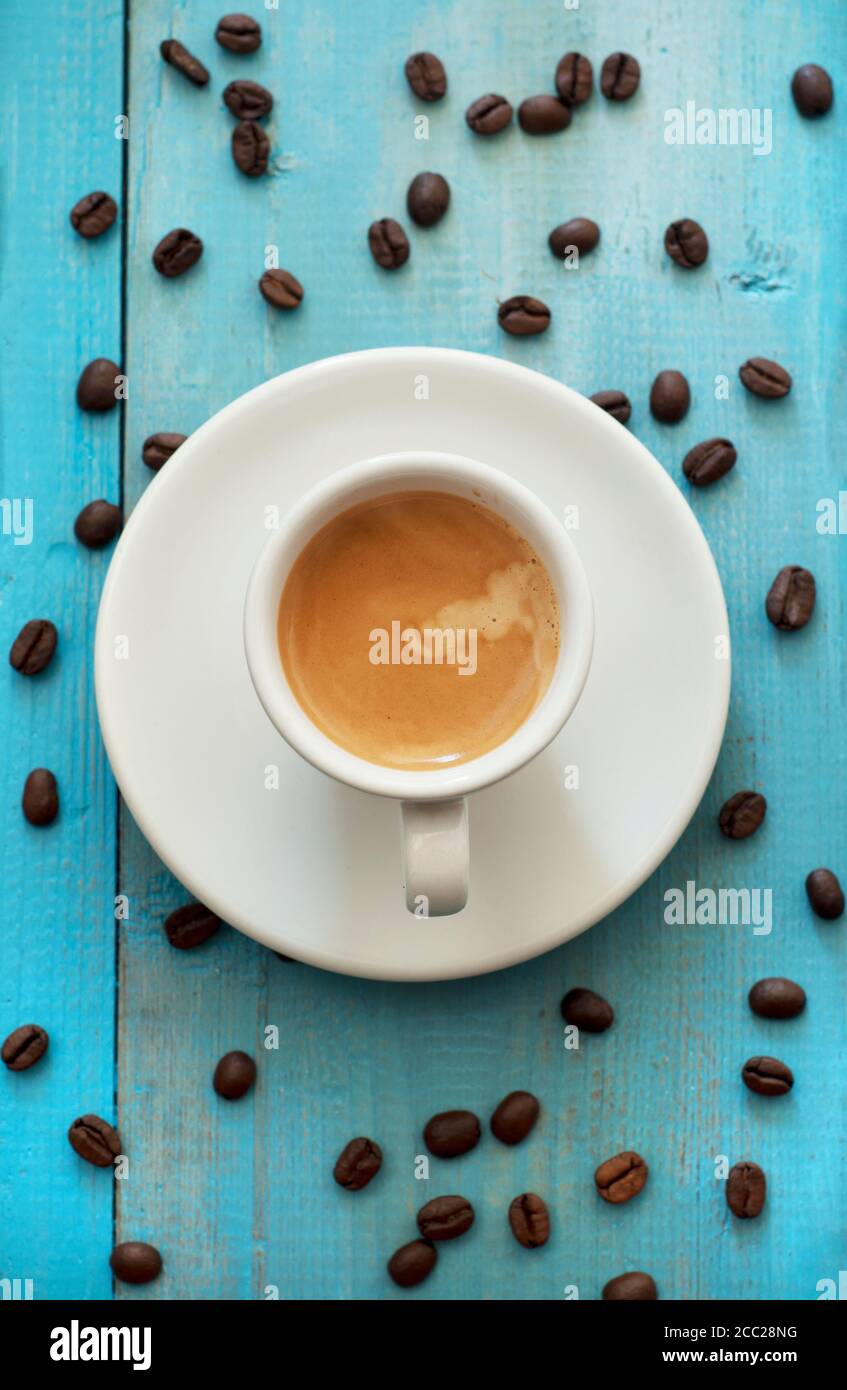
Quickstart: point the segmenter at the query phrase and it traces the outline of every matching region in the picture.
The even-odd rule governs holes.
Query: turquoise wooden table
[[[7,646],[26,618],[49,615],[61,630],[59,657],[40,679],[3,674],[0,1033],[34,1019],[51,1033],[48,1057],[28,1073],[0,1075],[0,1278],[32,1279],[36,1299],[111,1297],[108,1255],[115,1239],[149,1239],[164,1252],[163,1277],[140,1291],[117,1285],[118,1299],[407,1298],[386,1280],[384,1259],[413,1233],[416,1207],[440,1190],[464,1192],[478,1208],[478,1223],[412,1298],[448,1299],[597,1299],[604,1280],[628,1267],[649,1269],[665,1298],[812,1298],[845,1267],[845,926],[813,918],[803,893],[806,872],[823,863],[845,874],[845,537],[818,533],[818,504],[844,487],[844,112],[846,30],[839,0],[520,3],[515,0],[312,0],[248,5],[264,25],[261,52],[237,59],[212,40],[223,0],[5,1],[0,18],[3,77],[1,496],[34,501],[32,544],[0,535],[0,626]],[[681,456],[700,438],[727,434],[740,452],[733,475],[691,498],[720,568],[731,616],[735,663],[730,719],[719,765],[698,814],[666,862],[615,915],[556,953],[498,975],[428,987],[361,982],[286,963],[229,928],[195,953],[170,949],[161,922],[185,898],[120,805],[98,733],[91,664],[96,605],[110,558],[77,545],[71,524],[82,504],[101,495],[132,507],[151,478],[139,454],[153,430],[189,431],[254,384],[313,359],[362,347],[421,342],[505,355],[588,392],[618,386],[634,400],[632,428],[679,482]],[[466,130],[464,106],[486,90],[520,97],[551,88],[556,60],[570,48],[601,61],[616,48],[638,55],[644,79],[636,100],[617,107],[596,94],[565,135],[534,141],[516,129],[488,144]],[[467,1105],[485,1116],[510,1088],[534,1090],[545,1109],[536,1137],[514,1152],[494,1143],[418,1182],[412,1169],[424,1120],[437,1109]],[[416,236],[409,272],[393,278],[372,265],[364,233],[373,217],[404,214],[405,187],[419,168],[443,171],[454,190],[450,215],[436,232]],[[773,931],[664,923],[664,893],[693,879],[700,886],[765,886],[773,891]],[[273,89],[271,175],[246,181],[231,164],[224,84],[249,75]],[[772,110],[773,149],[665,144],[665,111],[686,105]],[[765,621],[762,599],[784,563],[808,564],[818,577],[818,610],[808,629],[786,637]],[[117,1121],[130,1171],[119,1181],[79,1161],[64,1137],[70,1120],[88,1110]],[[155,242],[179,224],[197,230],[208,250],[175,311],[149,260]],[[600,990],[618,1010],[615,1027],[575,1052],[564,1049],[559,998],[578,983]],[[597,1202],[591,1176],[598,1161],[631,1145],[647,1156],[653,1177],[640,1200],[618,1210]],[[719,1158],[758,1160],[770,1178],[769,1206],[757,1222],[732,1221],[715,1171]],[[402,62],[422,46],[445,57],[451,88],[419,143]],[[99,354],[123,362],[131,389],[126,407],[100,418],[79,412],[73,394],[80,367]],[[330,1169],[341,1144],[358,1132],[377,1137],[388,1158],[379,1180],[356,1198],[335,1187]],[[787,1026],[754,1018],[744,996],[757,977],[781,973],[802,981],[810,999],[805,1015]],[[543,1252],[520,1250],[504,1222],[507,1201],[528,1188],[547,1197],[556,1229]],[[578,274],[565,274],[546,249],[547,231],[577,213],[597,218],[604,238]],[[496,300],[522,290],[552,304],[554,330],[534,341],[508,340],[496,327]],[[827,65],[841,94],[825,120],[802,121],[789,98],[790,73],[805,60]],[[254,289],[270,243],[307,287],[297,315],[274,315]],[[686,277],[662,252],[664,226],[681,215],[700,219],[712,240],[706,269]],[[18,811],[25,773],[40,763],[57,771],[62,816],[48,831],[31,828]],[[749,785],[767,793],[768,820],[749,842],[728,843],[715,816],[727,795]],[[681,426],[658,426],[646,408],[652,376],[671,365],[691,379],[694,406]],[[213,1063],[232,1047],[259,1057],[259,1082],[251,1098],[229,1107],[211,1092]],[[739,362],[758,353],[786,363],[796,383],[786,402],[755,401],[736,382]],[[784,1057],[798,1078],[791,1096],[769,1103],[742,1088],[739,1066],[757,1052]],[[100,241],[82,242],[67,221],[77,197],[103,187],[120,201],[120,222]],[[210,86],[198,91],[159,59],[160,40],[179,37],[211,68]],[[279,1028],[279,1051],[263,1051],[266,1026]],[[128,921],[115,921],[115,895],[127,895]]]

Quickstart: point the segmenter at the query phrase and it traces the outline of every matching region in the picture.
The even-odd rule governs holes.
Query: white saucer
[[[322,361],[274,379],[233,403],[200,428],[152,481],[127,525],[111,564],[98,618],[95,666],[97,698],[104,739],[121,792],[140,827],[173,873],[222,918],[267,945],[318,966],[354,975],[397,980],[446,979],[494,970],[546,952],[604,917],[632,893],[669,852],[700,802],[717,757],[728,709],[730,662],[716,657],[716,641],[730,630],[719,577],[701,530],[677,486],[636,438],[581,396],[535,372],[492,358],[440,348],[379,349]],[[249,681],[242,645],[242,608],[247,579],[266,534],[265,508],[287,506],[320,477],[359,458],[412,449],[468,454],[518,477],[562,517],[579,508],[579,529],[570,531],[594,588],[596,649],[583,699],[562,734],[535,762],[509,780],[471,798],[471,882],[468,908],[454,918],[420,920],[406,912],[401,882],[398,805],[340,786],[293,754],[268,721]],[[266,768],[279,767],[279,790],[266,789]]]

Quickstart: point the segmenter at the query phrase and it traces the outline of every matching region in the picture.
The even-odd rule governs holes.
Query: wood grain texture
[[[163,1278],[145,1290],[117,1288],[119,1298],[280,1298],[561,1299],[572,1285],[587,1299],[624,1268],[649,1269],[665,1298],[816,1298],[816,1283],[844,1268],[845,1092],[833,1061],[845,1050],[845,929],[811,917],[802,880],[819,863],[844,874],[844,538],[816,535],[816,503],[842,486],[844,264],[831,253],[843,221],[844,153],[839,107],[823,122],[801,121],[790,102],[789,75],[800,61],[823,61],[844,90],[846,42],[837,1],[692,5],[686,0],[519,7],[506,0],[373,1],[365,8],[318,0],[260,12],[265,44],[249,59],[224,54],[212,40],[220,3],[147,0],[130,8],[130,112],[126,356],[131,385],[122,473],[130,503],[149,482],[140,444],[152,430],[190,430],[242,391],[299,363],[360,347],[421,342],[499,353],[588,392],[618,386],[633,398],[632,428],[682,485],[680,459],[695,441],[719,433],[736,441],[740,463],[724,482],[691,498],[717,559],[731,613],[735,666],[730,725],[716,775],[688,832],[644,888],[606,922],[552,955],[494,977],[427,987],[352,981],[283,962],[227,928],[195,954],[171,951],[160,924],[185,895],[122,813],[120,883],[132,907],[119,941],[119,1115],[132,1173],[118,1188],[118,1238],[153,1239],[166,1258]],[[78,1065],[105,1082],[111,1071],[111,926],[100,907],[114,852],[83,653],[93,622],[96,584],[83,593],[57,553],[68,612],[86,613],[71,706],[66,662],[48,677],[50,738],[69,769],[87,768],[88,828],[47,872],[34,905],[13,807],[5,856],[4,1005],[58,1009],[62,1033],[83,1017],[102,1033]],[[60,1269],[49,1247],[68,1199],[84,1203],[74,1261],[49,1282],[52,1293],[99,1293],[108,1231],[88,1174],[71,1167],[40,1106],[34,1132],[54,1160],[37,1198],[22,1183],[19,1154],[2,1165],[2,1215],[32,1205],[13,1260]],[[638,55],[643,89],[620,107],[595,95],[564,136],[534,141],[515,128],[489,143],[471,137],[462,117],[469,100],[490,89],[514,99],[551,88],[557,57],[575,47],[600,63],[615,48]],[[79,165],[93,158],[91,113],[51,135],[68,186],[52,191],[37,245],[56,287],[35,281],[57,323],[48,343],[53,379],[74,378],[76,335],[117,322],[118,270],[104,286],[51,259]],[[31,439],[32,391],[10,391],[8,370],[2,405],[7,438],[31,442],[7,455],[3,488],[23,488],[26,465],[63,526],[78,502],[55,458],[89,459],[100,428],[75,419],[67,388],[37,402],[42,427]],[[486,1134],[476,1153],[413,1178],[423,1123],[435,1109],[468,1105],[486,1119],[502,1095],[519,1086],[537,1092],[545,1109],[534,1139],[510,1152]],[[415,1209],[437,1193],[461,1191],[478,1207],[475,1230],[442,1253],[435,1276],[411,1296],[390,1286],[383,1261],[415,1232]],[[414,231],[411,263],[397,276],[379,272],[367,253],[366,228],[375,216],[404,216],[407,182],[424,167],[448,176],[454,203],[438,229]],[[664,111],[685,105],[772,108],[774,152],[664,144]],[[774,931],[664,924],[664,893],[691,880],[701,887],[772,888]],[[235,76],[256,78],[274,91],[272,175],[248,182],[232,166],[222,87]],[[807,563],[819,578],[818,612],[807,631],[785,637],[766,623],[762,600],[782,564]],[[714,1172],[716,1156],[759,1161],[770,1177],[769,1206],[758,1222],[733,1222]],[[442,54],[451,77],[447,101],[428,108],[429,141],[414,140],[415,104],[401,72],[406,54],[423,46]],[[599,989],[618,1011],[613,1030],[566,1052],[558,1000],[577,983]],[[632,1145],[649,1161],[651,1181],[636,1203],[614,1210],[595,1197],[591,1173],[603,1158]],[[807,1014],[784,1026],[755,1019],[745,1001],[754,979],[784,972],[806,985]],[[387,1154],[383,1173],[363,1194],[342,1193],[330,1178],[336,1152],[357,1133],[373,1135]],[[529,1188],[549,1200],[555,1233],[544,1251],[521,1251],[505,1223],[509,1200]],[[506,339],[496,326],[497,299],[524,291],[553,306],[553,330],[534,342]],[[205,238],[205,258],[183,281],[162,282],[149,265],[154,242],[180,224]],[[604,230],[599,250],[568,273],[548,254],[547,231],[570,215],[594,216]],[[769,817],[753,840],[729,844],[716,829],[719,804],[743,785],[766,791]],[[686,276],[663,254],[663,228],[680,215],[700,219],[712,240],[707,267]],[[646,409],[650,382],[663,366],[687,372],[695,399],[685,422],[660,427]],[[736,369],[752,353],[783,360],[796,382],[786,402],[760,403],[742,392]],[[210,1090],[216,1058],[236,1046],[257,1055],[260,1079],[253,1096],[230,1106]],[[255,290],[268,244],[307,288],[301,310],[274,315]],[[798,1077],[790,1097],[769,1103],[742,1088],[739,1067],[755,1052],[782,1056]],[[43,732],[9,678],[4,709],[16,732],[7,806]],[[158,43],[177,36],[212,70],[210,87],[198,91],[159,60]],[[111,18],[98,71],[107,107],[120,101],[120,65]],[[62,960],[21,949],[48,912],[61,932]],[[25,330],[23,362],[42,363],[44,336]],[[54,48],[60,36],[33,21],[28,44]],[[27,600],[51,590],[30,556]],[[51,1061],[49,1107],[62,1108],[57,1049]],[[92,98],[81,57],[66,76]],[[17,270],[17,314],[34,281]],[[37,196],[24,166],[11,189]],[[729,400],[714,399],[719,374],[730,379]],[[30,117],[42,131],[48,119],[33,96]],[[21,559],[3,539],[4,574]],[[279,1048],[264,1049],[267,1027],[279,1028]],[[68,882],[77,911],[65,922]]]

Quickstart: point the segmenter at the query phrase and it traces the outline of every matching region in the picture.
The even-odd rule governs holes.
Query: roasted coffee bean
[[[303,286],[289,271],[282,269],[272,269],[264,272],[258,283],[261,294],[268,303],[277,309],[286,310],[297,309],[305,296]]]
[[[656,1284],[650,1275],[641,1271],[633,1271],[614,1277],[603,1287],[602,1301],[654,1301],[658,1299]]]
[[[261,46],[261,27],[256,20],[246,14],[236,13],[222,17],[219,21],[215,33],[218,44],[232,53],[245,54],[255,52]]]
[[[446,72],[443,63],[434,53],[422,51],[410,55],[405,62],[405,74],[412,91],[420,99],[429,103],[442,99],[446,93],[448,84]]]
[[[818,916],[826,920],[835,920],[843,914],[845,906],[845,897],[838,878],[832,870],[825,868],[819,868],[810,872],[805,881],[806,890],[811,907]]]
[[[28,1069],[41,1059],[47,1050],[49,1042],[48,1035],[44,1029],[34,1024],[26,1024],[14,1029],[5,1040],[0,1051],[0,1056],[8,1069],[16,1072]]]
[[[155,1247],[146,1243],[133,1241],[120,1244],[113,1248],[110,1258],[110,1265],[116,1277],[124,1283],[139,1284],[147,1283],[157,1277],[162,1267],[161,1255]]]
[[[57,781],[53,773],[46,768],[37,768],[30,772],[25,782],[22,800],[23,814],[32,825],[41,827],[51,824],[57,817],[59,810],[59,797]]]
[[[601,72],[600,84],[602,93],[608,100],[623,101],[630,99],[638,89],[640,82],[640,65],[632,55],[617,51],[605,59]]]
[[[576,217],[558,226],[549,234],[548,243],[553,254],[562,259],[574,246],[580,255],[588,254],[596,247],[600,239],[600,227],[589,218]]]
[[[475,1217],[474,1209],[469,1201],[461,1195],[440,1196],[431,1200],[420,1209],[417,1216],[417,1223],[422,1236],[427,1240],[436,1241],[452,1240],[462,1235],[473,1225]]]
[[[176,39],[166,39],[160,43],[160,52],[163,59],[181,73],[195,85],[202,87],[208,83],[210,74],[205,66],[186,48]]]
[[[593,69],[590,60],[585,56],[576,52],[568,52],[560,60],[555,71],[555,86],[561,100],[572,106],[583,104],[590,96],[593,89]]]
[[[152,254],[152,261],[157,271],[166,278],[174,278],[182,275],[194,265],[201,257],[204,249],[202,240],[189,230],[184,228],[177,228],[168,233],[157,245]]]
[[[333,1172],[335,1182],[349,1191],[358,1191],[367,1186],[380,1170],[382,1163],[382,1151],[375,1142],[365,1137],[358,1137],[349,1141],[336,1161]]]
[[[121,1152],[120,1138],[113,1126],[95,1114],[87,1114],[75,1120],[68,1129],[68,1140],[79,1156],[95,1166],[108,1167]]]
[[[739,377],[746,388],[753,394],[766,399],[781,399],[791,391],[792,378],[785,368],[772,360],[761,357],[755,357],[747,360],[739,369]]]
[[[765,606],[767,616],[776,627],[784,631],[796,631],[806,626],[813,614],[816,598],[816,586],[813,574],[801,566],[789,565],[780,570],[773,582],[767,596]]]
[[[544,93],[527,98],[521,102],[518,111],[518,121],[524,132],[533,135],[547,135],[564,130],[571,124],[571,107],[552,94]]]
[[[690,389],[687,379],[681,372],[674,370],[663,370],[656,377],[651,388],[650,397],[650,410],[654,417],[664,423],[678,423],[687,413],[690,406]]]
[[[452,1110],[439,1113],[430,1118],[424,1130],[424,1140],[431,1153],[442,1158],[456,1157],[473,1149],[479,1141],[481,1134],[480,1122],[476,1115],[466,1110]]]
[[[737,459],[737,452],[731,441],[723,438],[711,438],[696,445],[686,454],[682,465],[684,474],[694,486],[708,486],[719,480],[734,467]]]
[[[239,120],[255,121],[267,116],[272,109],[274,100],[270,91],[260,84],[249,80],[236,80],[228,84],[223,93],[223,101],[232,114]]]
[[[164,921],[164,931],[171,946],[180,950],[192,949],[202,944],[216,934],[221,924],[220,919],[201,903],[190,903],[172,912]]]
[[[258,177],[266,174],[270,152],[270,141],[264,128],[256,121],[243,120],[238,123],[232,132],[231,143],[232,157],[239,170],[248,177]]]
[[[513,335],[524,336],[539,334],[549,327],[551,320],[551,311],[542,301],[526,295],[518,295],[503,301],[498,307],[498,321],[502,329]]]
[[[217,1064],[213,1078],[214,1089],[221,1096],[229,1100],[235,1100],[244,1096],[252,1087],[256,1078],[256,1064],[250,1056],[241,1051],[234,1051],[224,1055]]]
[[[742,790],[730,797],[720,809],[718,820],[720,829],[726,837],[734,839],[745,839],[757,831],[766,816],[767,804],[765,796],[751,790]]]
[[[621,391],[612,389],[598,392],[593,394],[590,399],[594,404],[621,423],[626,423],[631,417],[631,403],[628,397]]]
[[[111,227],[116,219],[118,211],[116,202],[107,192],[95,191],[81,198],[70,211],[70,220],[75,230],[83,237],[89,239],[98,237]]]
[[[25,676],[36,675],[45,669],[52,659],[57,645],[58,635],[56,627],[51,621],[44,619],[33,619],[26,623],[13,642],[9,656],[11,666]]]
[[[98,549],[108,544],[120,531],[122,523],[120,509],[103,499],[98,499],[86,505],[78,515],[74,524],[74,531],[78,540],[89,548]]]
[[[792,94],[797,108],[801,115],[812,118],[826,114],[831,108],[833,101],[833,84],[829,73],[817,64],[805,64],[798,68],[793,75],[791,86]]]
[[[624,1151],[601,1164],[595,1171],[594,1179],[598,1193],[606,1201],[612,1204],[620,1204],[630,1200],[642,1190],[648,1178],[648,1168],[643,1158],[633,1151]]]
[[[371,254],[378,265],[389,270],[399,268],[408,261],[410,252],[409,242],[401,225],[392,218],[385,218],[372,222],[368,232],[368,241]]]
[[[614,1013],[612,1008],[604,998],[590,989],[580,987],[569,990],[560,1002],[561,1013],[566,1022],[577,1027],[582,1031],[596,1034],[606,1031],[614,1022]]]
[[[536,1193],[524,1193],[514,1198],[509,1207],[508,1216],[510,1226],[515,1239],[525,1248],[539,1248],[546,1244],[550,1235],[550,1219],[548,1209],[545,1203]]]
[[[512,122],[513,108],[506,98],[498,94],[486,94],[473,102],[467,109],[465,115],[467,124],[475,133],[486,136],[498,133],[504,129]]]
[[[420,226],[429,227],[439,222],[447,211],[450,199],[450,189],[446,180],[440,174],[429,172],[422,172],[412,180],[407,193],[407,207],[410,217]]]
[[[274,951],[274,955],[281,961],[285,963],[299,963],[295,958],[280,952]]]
[[[728,1175],[726,1191],[727,1202],[734,1215],[742,1219],[756,1218],[764,1207],[766,1196],[766,1178],[762,1169],[754,1162],[742,1162],[733,1166]]]
[[[762,1017],[778,1019],[794,1018],[804,1010],[806,1003],[806,993],[800,985],[784,977],[768,977],[757,982],[751,988],[748,995],[748,1001],[752,1011]]]
[[[76,390],[76,399],[80,408],[88,412],[101,413],[113,409],[117,403],[116,392],[121,371],[120,367],[110,359],[98,358],[88,363],[81,373]]]
[[[785,1064],[776,1059],[764,1056],[749,1058],[742,1068],[742,1079],[749,1089],[761,1095],[770,1097],[784,1095],[791,1089],[794,1083],[793,1073]]]
[[[392,1256],[387,1265],[388,1274],[398,1286],[406,1288],[413,1287],[419,1284],[429,1276],[435,1266],[438,1257],[436,1247],[425,1240],[417,1239],[399,1248]]]
[[[695,220],[684,218],[669,224],[665,232],[664,243],[667,253],[676,264],[687,269],[698,267],[706,261],[709,247],[708,238],[703,228]]]
[[[524,1140],[534,1127],[540,1111],[540,1104],[536,1097],[527,1091],[512,1091],[499,1104],[491,1117],[490,1126],[493,1133],[503,1144],[514,1145]]]
[[[158,471],[187,439],[185,434],[170,432],[160,432],[146,438],[142,447],[142,458],[145,465],[153,471]]]

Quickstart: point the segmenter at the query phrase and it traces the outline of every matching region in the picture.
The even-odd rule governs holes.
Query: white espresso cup
[[[290,746],[316,768],[355,789],[399,800],[402,823],[403,871],[407,909],[421,916],[443,916],[460,912],[467,902],[469,873],[468,794],[497,783],[529,762],[560,732],[579,700],[590,667],[594,628],[592,598],[582,563],[564,526],[530,490],[502,472],[464,456],[416,452],[380,456],[347,466],[323,479],[293,506],[261,550],[248,585],[244,613],[244,644],[251,679],[267,715]],[[561,618],[558,660],[546,691],[520,727],[502,743],[470,761],[436,770],[397,770],[364,760],[334,742],[312,722],[288,686],[278,646],[278,613],[282,592],[290,571],[309,540],[334,517],[358,504],[393,492],[438,491],[484,505],[511,524],[538,554],[555,589]]]

